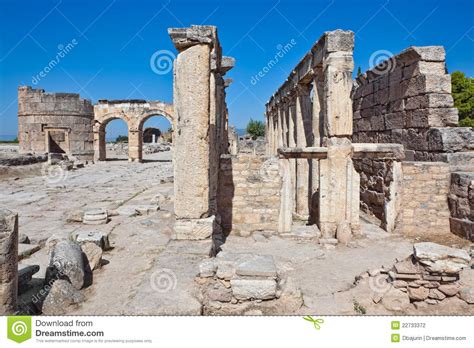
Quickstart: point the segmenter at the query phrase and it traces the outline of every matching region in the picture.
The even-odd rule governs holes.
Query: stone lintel
[[[168,32],[175,47],[180,52],[192,46],[199,44],[204,44],[213,45],[216,37],[216,26],[204,26],[192,25],[191,27],[185,28],[169,28]]]
[[[327,158],[328,147],[307,147],[303,148],[293,147],[291,148],[278,148],[278,153],[280,158],[302,158],[323,159]]]
[[[368,158],[381,159],[387,159],[402,160],[405,158],[405,154],[403,145],[399,144],[365,143],[352,143],[353,151],[353,158],[356,159]]]

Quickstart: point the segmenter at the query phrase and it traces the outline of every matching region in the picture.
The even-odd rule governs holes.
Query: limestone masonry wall
[[[444,48],[440,46],[430,46],[426,47],[411,47],[358,77],[352,92],[354,129],[353,142],[399,143],[405,146],[407,160],[424,161],[460,162],[474,168],[474,153],[464,153],[460,155],[455,153],[474,150],[474,140],[472,129],[465,127],[455,127],[458,123],[458,112],[454,106],[451,94],[451,78],[446,69]]]
[[[276,232],[278,228],[278,223],[280,204],[280,192],[282,184],[278,159],[246,154],[240,154],[236,156],[228,155],[221,155],[220,168],[218,206],[224,232],[242,235],[248,235],[256,231],[267,231]]]
[[[80,98],[79,94],[69,93],[46,93],[41,89],[35,89],[25,86],[18,88],[18,117],[19,127],[18,136],[20,148],[20,153],[36,153],[59,152],[85,159],[93,159],[93,120],[94,114],[91,102]]]
[[[449,197],[448,201],[451,214],[450,221],[451,231],[456,234],[469,240],[474,241],[474,173],[470,172],[456,172],[451,174],[451,177]]]
[[[450,215],[447,198],[450,182],[450,169],[448,163],[436,162],[402,162],[403,179],[401,192],[402,196],[401,211],[399,217],[398,225],[403,233],[408,234],[415,234],[420,232],[434,234],[450,233],[450,228],[449,219]]]
[[[381,227],[390,232],[394,230],[397,218],[400,208],[400,189],[402,177],[401,168],[401,162],[392,160],[380,160],[368,158],[353,161],[356,171],[360,173],[360,205],[362,210],[377,217],[381,222]]]

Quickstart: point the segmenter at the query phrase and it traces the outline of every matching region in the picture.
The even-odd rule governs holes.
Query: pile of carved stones
[[[200,289],[201,302],[203,302],[204,314],[249,314],[254,315],[265,314],[288,313],[296,310],[302,306],[301,292],[294,284],[291,278],[281,279],[272,256],[241,253],[231,253],[222,251],[214,258],[206,259],[199,264],[199,275],[196,279]]]
[[[465,272],[471,271],[471,257],[466,250],[453,248],[429,242],[414,244],[414,253],[407,258],[399,261],[389,270],[381,270],[369,272],[369,283],[374,291],[373,302],[383,304],[387,310],[404,311],[411,303],[419,310],[428,305],[436,305],[447,298],[456,296],[469,304],[474,304],[474,287],[460,283],[460,274],[465,268]],[[359,279],[364,278],[363,274]]]
[[[78,306],[85,298],[81,291],[92,284],[92,272],[100,268],[102,264],[102,259],[103,251],[110,248],[107,235],[99,233],[94,233],[78,232],[70,237],[74,240],[66,239],[60,239],[53,242],[48,246],[49,250],[49,264],[46,272],[45,281],[42,289],[39,293],[38,300],[35,304],[40,312],[47,315],[62,315],[67,313],[70,309]]]

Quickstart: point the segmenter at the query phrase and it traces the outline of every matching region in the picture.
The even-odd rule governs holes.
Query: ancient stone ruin
[[[1,314],[20,312],[57,314],[310,314],[417,313],[472,314],[474,279],[471,244],[474,239],[474,140],[471,128],[458,127],[443,46],[411,47],[353,80],[354,32],[342,30],[324,32],[265,104],[266,139],[240,139],[234,127],[230,126],[225,91],[232,81],[224,76],[235,66],[235,59],[224,56],[216,26],[195,26],[169,29],[169,35],[177,51],[173,73],[173,103],[142,100],[100,100],[94,105],[72,93],[49,93],[29,87],[18,87],[19,155],[49,157],[49,164],[42,165],[42,180],[32,175],[21,176],[17,167],[37,168],[40,164],[10,156],[7,161],[6,180],[1,189],[11,194],[0,203],[19,213],[0,210],[0,306]],[[156,154],[156,162],[143,162],[144,122],[155,114],[165,116],[172,125],[172,142]],[[128,128],[127,162],[106,161],[106,125],[113,119],[124,119]],[[59,181],[52,180],[45,170],[59,164]]]

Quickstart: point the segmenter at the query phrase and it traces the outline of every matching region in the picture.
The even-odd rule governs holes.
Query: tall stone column
[[[302,85],[298,85],[296,93],[296,147],[301,148],[312,146],[312,137],[313,139],[311,124],[312,126],[311,112],[310,86]],[[308,220],[309,216],[310,197],[309,182],[309,177],[310,159],[297,159],[296,162],[296,213],[301,220]]]
[[[352,134],[352,105],[350,97],[352,86],[352,75],[353,65],[352,52],[338,51],[327,53],[323,60],[324,88],[323,94],[324,136],[323,142],[328,148],[328,158],[320,161],[320,228],[323,236],[331,238],[336,237],[340,240],[347,240],[351,232],[359,229],[358,214],[354,214],[355,209],[359,210],[359,176],[353,167],[351,138]],[[357,194],[354,193],[357,186]]]
[[[193,26],[189,28],[169,28],[169,34],[175,46],[179,53],[174,63],[174,110],[176,118],[176,128],[174,140],[174,181],[175,201],[174,208],[176,217],[175,230],[175,239],[202,239],[209,238],[218,227],[214,214],[220,152],[219,134],[221,125],[226,128],[224,121],[220,119],[226,116],[222,109],[221,99],[224,87],[221,76],[233,66],[233,59],[226,61],[222,60],[221,51],[218,41],[216,28],[209,26]]]
[[[297,113],[296,98],[296,94],[290,94],[285,100],[286,117],[288,130],[287,131],[287,147],[292,148],[296,147],[296,126],[295,128]],[[292,195],[292,201],[293,213],[297,213],[297,191],[296,184],[297,186],[296,175],[296,159],[292,157],[289,161],[291,177]]]
[[[0,208],[0,315],[10,315],[16,312],[18,291],[18,215],[6,209]]]

